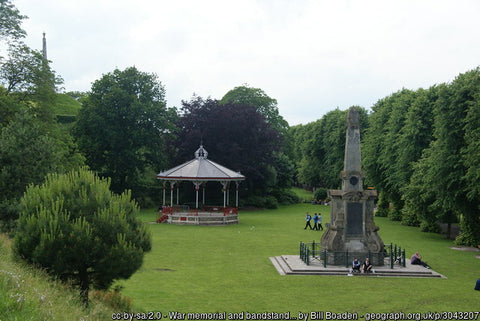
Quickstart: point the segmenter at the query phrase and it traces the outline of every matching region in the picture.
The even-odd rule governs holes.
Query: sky
[[[229,90],[245,84],[263,90],[268,96],[277,100],[280,114],[292,125],[305,124],[319,119],[326,113],[337,108],[344,110],[353,105],[369,108],[381,99],[404,88],[415,90],[453,81],[457,75],[480,66],[480,0],[333,0],[329,1],[287,0],[136,0],[11,0],[21,13],[29,17],[22,25],[28,34],[25,42],[32,48],[42,50],[42,32],[46,33],[48,59],[52,61],[51,67],[64,79],[64,91],[90,91],[92,83],[113,70],[134,66],[142,72],[155,73],[166,90],[167,107],[181,107],[181,100],[190,100],[194,94],[206,98],[221,99]]]

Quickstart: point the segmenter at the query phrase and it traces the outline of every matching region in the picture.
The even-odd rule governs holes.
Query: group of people
[[[373,267],[369,260],[368,256],[363,263],[363,264],[359,263],[361,262],[356,258],[353,259],[351,270],[350,268],[350,273],[354,273],[355,272],[359,273],[362,271],[365,273],[369,273],[373,271]],[[421,257],[417,251],[416,253],[412,255],[411,260],[411,264],[414,265],[421,265],[426,268],[430,270],[430,266],[425,262],[421,260]]]
[[[306,224],[304,229],[310,228],[310,230],[323,230],[322,222],[322,218],[321,214],[319,214],[315,213],[313,217],[307,212],[306,217]],[[311,223],[312,219],[314,224],[313,228],[312,229]]]
[[[374,272],[373,267],[373,266],[370,262],[368,256],[363,263],[362,265],[359,260],[356,258],[353,259],[351,270],[350,268],[350,273],[360,273],[362,270],[363,272],[364,273],[370,273]]]

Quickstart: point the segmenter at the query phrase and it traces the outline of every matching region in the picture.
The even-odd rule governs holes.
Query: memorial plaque
[[[347,205],[347,215],[346,234],[350,236],[363,235],[363,203],[352,203],[348,202]]]

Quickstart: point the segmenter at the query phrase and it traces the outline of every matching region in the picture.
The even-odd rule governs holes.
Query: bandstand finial
[[[194,154],[196,159],[200,158],[204,158],[206,159],[208,155],[208,152],[204,149],[202,143],[199,148],[199,150],[198,148]]]

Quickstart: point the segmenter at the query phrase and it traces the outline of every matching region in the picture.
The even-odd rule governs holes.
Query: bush
[[[300,203],[300,198],[290,189],[276,189],[272,191],[272,195],[277,199],[280,204],[285,205],[296,204]]]
[[[420,225],[420,228],[422,232],[427,232],[440,233],[440,228],[437,223],[433,222],[422,221]]]
[[[278,203],[277,199],[273,196],[269,196],[271,195],[267,196],[266,195],[264,203],[266,208],[270,209],[274,209],[278,208]]]
[[[57,174],[48,175],[45,182],[39,186],[29,186],[21,201],[21,211],[13,247],[16,255],[30,263],[44,268],[50,273],[64,280],[68,280],[75,284],[79,284],[83,303],[88,304],[88,288],[107,289],[115,279],[128,278],[141,266],[144,253],[151,249],[150,236],[142,222],[135,217],[139,210],[137,203],[131,200],[130,192],[125,192],[120,195],[113,194],[110,190],[110,181],[98,177],[86,168],[63,175]]]
[[[314,195],[315,200],[319,201],[321,200],[325,200],[328,196],[327,189],[322,187],[316,189]]]

